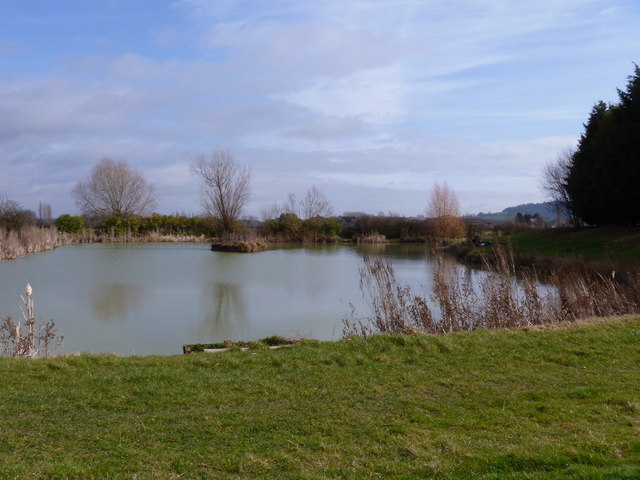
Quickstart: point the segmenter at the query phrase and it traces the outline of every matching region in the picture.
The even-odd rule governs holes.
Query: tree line
[[[71,192],[82,215],[62,214],[54,221],[59,232],[80,233],[89,228],[98,233],[120,236],[127,235],[141,236],[153,233],[164,235],[183,235],[209,237],[225,235],[244,230],[246,226],[241,216],[249,198],[250,169],[237,163],[229,151],[216,147],[209,158],[201,154],[191,165],[191,170],[200,180],[200,201],[204,216],[190,216],[182,214],[162,215],[151,211],[156,205],[153,185],[146,181],[140,172],[130,168],[127,162],[103,159],[94,166],[87,178],[77,183]],[[356,238],[374,233],[407,241],[424,240],[429,237],[442,241],[448,238],[465,236],[465,228],[461,219],[456,195],[448,186],[436,183],[429,198],[426,213],[431,218],[430,222],[417,218],[401,217],[397,215],[377,216],[362,214],[336,217],[326,195],[313,185],[300,200],[291,192],[283,203],[276,203],[262,212],[262,222],[254,222],[252,227],[259,227],[262,234],[274,240],[295,241],[317,241],[341,238]],[[0,198],[0,227],[15,228],[35,217],[34,213],[25,210],[5,196]],[[41,225],[52,224],[50,204],[40,204]]]
[[[543,186],[552,200],[566,209],[574,225],[619,225],[636,226],[640,225],[640,133],[640,67],[635,65],[634,75],[629,76],[625,91],[618,89],[619,102],[611,104],[600,101],[594,105],[576,148],[563,151],[554,162],[546,167],[543,178]]]

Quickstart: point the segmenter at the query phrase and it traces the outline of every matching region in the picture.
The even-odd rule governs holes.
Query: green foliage
[[[101,229],[106,233],[118,235],[137,234],[141,224],[141,219],[137,217],[130,217],[113,216],[105,218],[101,225]]]
[[[69,233],[81,233],[84,229],[85,225],[83,216],[73,216],[69,214],[63,214],[57,218],[55,223],[56,227],[60,232]]]
[[[302,220],[302,229],[304,237],[325,237],[329,238],[339,235],[341,228],[340,222],[335,218],[328,218],[317,216]]]
[[[640,184],[640,103],[640,68],[636,65],[634,75],[630,76],[626,91],[618,91],[620,101],[616,104],[608,105],[600,101],[594,106],[580,140],[578,148],[573,155],[569,173],[566,179],[566,188],[575,214],[588,224],[597,225],[640,225],[640,201],[638,201],[638,192]]]
[[[328,240],[340,234],[341,226],[340,222],[337,218],[316,216],[303,220],[294,214],[283,214],[277,219],[272,219],[266,222],[264,229],[266,234],[279,236],[291,240],[309,241]]]
[[[0,359],[0,413],[0,478],[33,479],[153,479],[204,478],[319,479],[328,478],[469,479],[639,478],[640,474],[640,412],[638,382],[640,319],[635,318],[545,329],[478,331],[474,333],[434,336],[377,336],[366,339],[353,338],[335,342],[305,342],[290,348],[161,357],[74,356],[37,360]]]
[[[302,221],[297,215],[293,214],[283,214],[279,219],[280,226],[276,232],[279,233],[284,233],[293,237],[297,237],[300,236],[302,229]]]
[[[123,217],[115,216],[109,217],[103,220],[97,228],[106,234],[143,236],[151,233],[155,233],[161,235],[177,235],[214,237],[219,229],[219,221],[215,219],[207,217],[189,216],[177,214],[173,215],[163,215],[155,213],[147,217]]]
[[[208,217],[188,216],[179,214],[171,215],[163,215],[154,213],[150,216],[141,218],[140,233],[143,234],[154,232],[165,235],[188,235],[213,237],[219,229],[219,221],[213,218]]]

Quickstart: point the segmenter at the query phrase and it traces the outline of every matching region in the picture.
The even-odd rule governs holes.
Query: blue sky
[[[156,186],[159,213],[198,213],[198,181],[189,171],[189,162],[219,146],[230,150],[238,162],[252,167],[251,200],[246,213],[256,215],[293,193],[302,196],[313,184],[325,193],[336,211],[395,212],[405,215],[421,215],[434,182],[445,182],[457,192],[463,212],[498,211],[515,204],[541,201],[540,172],[563,148],[575,145],[595,101],[617,101],[616,88],[624,88],[635,62],[640,62],[640,2],[632,0],[542,0],[526,3],[513,0],[327,0],[322,2],[263,0],[62,0],[58,1],[0,0],[0,192],[35,210],[40,202],[51,203],[55,215],[77,212],[71,190],[102,157],[125,160]]]

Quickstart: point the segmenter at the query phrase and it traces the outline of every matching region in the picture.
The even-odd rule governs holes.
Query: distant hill
[[[475,217],[484,220],[503,222],[513,221],[517,213],[528,214],[532,215],[537,214],[545,220],[548,221],[555,221],[557,218],[557,213],[556,208],[551,202],[545,202],[543,203],[529,203],[505,208],[502,212],[488,213],[479,212]],[[566,215],[562,218],[566,220]]]

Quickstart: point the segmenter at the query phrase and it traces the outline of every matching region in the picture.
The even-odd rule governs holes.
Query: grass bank
[[[326,478],[583,479],[640,478],[640,316],[526,330],[488,330],[438,336],[380,336],[346,339],[336,343],[306,342],[288,349],[161,357],[82,356],[36,360],[0,359],[0,478],[145,479],[210,478],[322,479]]]
[[[511,244],[516,252],[534,255],[586,260],[591,262],[610,263],[622,263],[631,261],[636,264],[640,264],[640,227],[590,227],[577,229],[557,229],[531,230],[512,234],[503,238]]]

